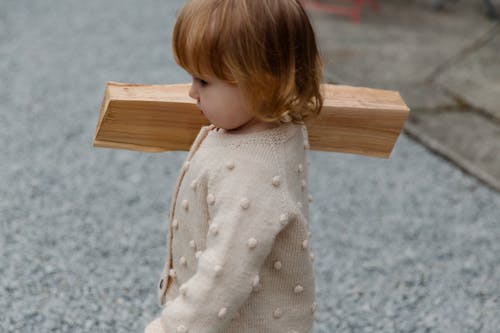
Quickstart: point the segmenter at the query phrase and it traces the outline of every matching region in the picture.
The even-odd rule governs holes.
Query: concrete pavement
[[[475,176],[500,192],[500,22],[491,19],[486,15],[487,9],[481,1],[463,0],[447,4],[442,11],[435,11],[432,1],[380,1],[380,12],[374,12],[368,6],[364,8],[361,23],[356,25],[345,18],[310,10],[317,31],[325,62],[325,78],[328,82],[385,89],[398,90],[411,109],[410,116],[404,131],[433,151],[450,160],[467,172]],[[492,1],[493,5],[500,10],[500,1]]]

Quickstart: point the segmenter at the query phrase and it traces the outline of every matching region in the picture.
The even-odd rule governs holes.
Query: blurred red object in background
[[[328,3],[323,2],[319,0],[300,0],[305,9],[309,9],[318,10],[323,12],[337,15],[341,15],[350,17],[351,21],[359,23],[361,19],[361,14],[362,8],[365,3],[369,3],[374,11],[379,11],[380,9],[377,0],[338,0]]]

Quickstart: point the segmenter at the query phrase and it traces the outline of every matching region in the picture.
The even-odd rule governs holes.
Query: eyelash
[[[201,86],[203,87],[207,85],[208,85],[208,81],[207,83],[205,80],[198,78],[194,78],[199,81]]]

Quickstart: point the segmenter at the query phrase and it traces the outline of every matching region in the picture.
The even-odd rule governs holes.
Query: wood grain
[[[93,142],[94,147],[125,149],[149,152],[159,152],[181,150],[189,150],[201,127],[211,124],[197,108],[194,100],[188,96],[189,84],[163,85],[149,85],[122,83],[109,81],[107,83]],[[306,122],[311,150],[338,152],[364,155],[388,159],[410,111],[397,91],[385,90],[340,85],[322,84],[324,104],[319,116]]]

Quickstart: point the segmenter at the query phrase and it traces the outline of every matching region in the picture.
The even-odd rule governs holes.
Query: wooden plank
[[[201,127],[211,124],[196,106],[195,101],[188,96],[189,84],[165,85],[146,85],[122,83],[109,81],[106,87],[92,146],[99,147],[135,150],[149,152],[159,152],[179,150],[189,150]],[[410,111],[397,91],[338,85],[323,84],[324,105],[319,116],[306,122],[309,135],[310,149],[315,150],[357,154],[383,158],[388,158],[401,131]]]

